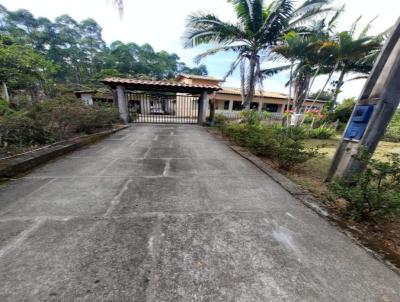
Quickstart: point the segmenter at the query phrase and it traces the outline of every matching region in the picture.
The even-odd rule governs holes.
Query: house
[[[274,117],[278,119],[282,118],[283,114],[287,109],[288,95],[283,93],[257,90],[254,97],[253,101],[250,106],[253,109],[260,111],[266,111],[271,113],[273,118]],[[243,109],[242,105],[241,88],[221,86],[221,90],[217,91],[213,97],[215,101],[215,108],[216,112],[224,115],[229,118],[233,118],[237,117],[239,112]],[[176,78],[177,83],[198,84],[220,85],[221,81],[213,77],[182,74]],[[307,99],[304,104],[304,108],[317,110],[321,110],[326,102],[322,100],[318,100],[314,102],[314,100]],[[293,99],[291,101],[293,104]]]
[[[213,77],[184,74],[179,74],[174,81],[157,81],[122,78],[107,78],[101,81],[111,88],[111,92],[90,90],[74,92],[76,96],[80,98],[88,105],[101,102],[112,102],[116,103],[116,89],[117,85],[124,86],[123,97],[127,112],[138,121],[170,121],[176,122],[189,120],[197,123],[199,114],[209,116],[210,112],[210,105],[207,101],[203,102],[204,106],[199,104],[201,91],[208,91],[208,98],[214,101],[216,114],[221,114],[230,119],[237,119],[241,110],[243,109],[241,92],[240,88],[221,86],[221,80]],[[287,108],[288,96],[283,93],[257,90],[250,106],[254,110],[271,112],[271,118],[280,119]],[[304,107],[319,110],[323,108],[325,101],[306,100]],[[152,118],[155,116],[163,116],[163,118]]]

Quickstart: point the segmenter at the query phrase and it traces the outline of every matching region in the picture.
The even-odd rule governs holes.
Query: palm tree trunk
[[[5,100],[9,103],[10,100],[9,97],[8,89],[5,81],[2,81],[2,95],[4,99]]]
[[[289,113],[290,107],[290,106],[292,95],[291,96],[292,92],[293,75],[294,61],[291,62],[290,72],[289,83],[289,87],[287,103],[287,109],[286,109]],[[289,125],[289,114],[287,114],[286,119],[286,123],[288,127]]]
[[[334,68],[330,73],[327,79],[322,88],[317,95],[313,101],[311,107],[309,108],[312,108],[317,100],[318,100],[320,96],[323,92],[328,84],[337,68],[338,64],[337,62]]]
[[[310,82],[310,76],[308,75],[302,75],[298,81],[296,87],[295,109],[295,114],[300,114],[304,103]]]
[[[341,92],[340,90],[344,83],[345,69],[342,69],[339,76],[334,93],[332,104],[332,106],[330,110],[330,112],[334,112],[333,111],[336,106],[337,101],[339,93]]]
[[[256,77],[255,75],[257,62],[257,55],[258,54],[254,53],[250,56],[249,68],[248,79],[248,87],[247,92],[245,97],[245,101],[243,105],[245,109],[249,109],[255,93],[255,89]]]
[[[316,71],[313,76],[309,86],[309,91],[310,91],[314,84],[316,78],[319,74],[319,73],[321,66],[319,65]],[[307,94],[308,96],[308,91]]]

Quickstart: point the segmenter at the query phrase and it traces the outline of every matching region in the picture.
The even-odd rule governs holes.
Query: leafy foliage
[[[73,99],[60,99],[58,100],[49,100],[44,102],[28,103],[24,106],[20,107],[15,110],[9,107],[10,105],[3,102],[0,105],[1,110],[8,113],[0,115],[0,153],[5,155],[9,151],[13,151],[23,147],[27,147],[46,144],[73,136],[79,133],[92,133],[99,129],[110,128],[113,124],[119,120],[119,115],[116,109],[111,107],[97,106],[85,106],[79,100]]]
[[[400,111],[398,110],[397,110],[389,125],[385,134],[385,135],[384,139],[389,141],[400,142]]]
[[[215,15],[211,13],[200,12],[189,15],[187,19],[187,29],[184,36],[186,47],[192,47],[202,44],[216,44],[217,46],[208,50],[197,57],[198,61],[209,55],[221,52],[235,52],[237,55],[225,77],[230,76],[239,66],[241,75],[244,107],[248,109],[254,96],[256,84],[261,84],[264,77],[268,74],[261,71],[261,63],[262,59],[269,56],[272,48],[281,43],[285,34],[290,31],[297,32],[305,32],[305,25],[319,15],[330,11],[330,0],[308,0],[297,6],[294,0],[279,0],[273,1],[269,4],[262,0],[229,0],[236,11],[237,23],[224,22]]]
[[[32,47],[24,45],[17,44],[14,39],[9,36],[6,36],[0,33],[0,82],[6,82],[11,89],[19,89],[26,88],[32,90],[42,88],[44,88],[45,80],[49,85],[50,77],[55,71],[55,65],[48,61],[45,57],[34,51]]]
[[[6,81],[12,90],[19,89],[43,88],[45,82],[50,86],[52,82],[61,83],[95,84],[103,76],[126,76],[145,77],[158,79],[173,78],[179,73],[189,73],[203,75],[207,75],[207,68],[203,65],[193,68],[184,65],[176,54],[171,54],[165,51],[156,51],[148,44],[141,45],[116,41],[107,46],[102,37],[102,28],[91,18],[78,22],[66,14],[58,17],[53,22],[43,17],[36,18],[27,10],[8,11],[5,7],[0,5],[0,81]]]
[[[328,139],[332,137],[335,133],[335,130],[331,128],[321,127],[317,127],[319,128],[311,129],[309,131],[309,136],[310,138],[319,139]]]
[[[304,140],[307,136],[307,131],[302,128],[289,128],[278,126],[271,126],[248,124],[227,123],[221,127],[223,134],[231,138],[239,144],[248,148],[256,154],[270,158],[277,163],[278,167],[285,170],[289,170],[296,166],[305,162],[319,155],[317,148],[307,148],[304,144]]]
[[[258,112],[258,110],[247,109],[240,111],[241,121],[247,125],[252,126],[256,126],[260,125],[260,122],[270,116],[270,113],[266,111],[260,112]]]
[[[346,99],[341,102],[335,109],[332,113],[328,116],[331,121],[335,121],[339,119],[340,123],[347,123],[350,118],[356,102],[354,98],[349,98],[351,99]]]
[[[352,177],[350,181],[345,182],[341,180],[333,181],[329,186],[330,190],[336,198],[343,198],[346,202],[346,214],[359,221],[387,217],[397,217],[400,213],[400,155],[394,153],[387,156],[388,161],[383,161],[371,159],[371,155],[362,148],[355,157],[361,163],[367,167],[362,173],[355,173]]]

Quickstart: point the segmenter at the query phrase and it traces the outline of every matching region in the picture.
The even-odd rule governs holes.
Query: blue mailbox
[[[344,136],[344,139],[353,140],[360,140],[364,134],[365,131],[374,109],[374,105],[356,105],[354,112],[351,118],[350,123]]]

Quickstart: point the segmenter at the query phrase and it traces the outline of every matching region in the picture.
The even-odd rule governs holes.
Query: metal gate
[[[157,123],[161,124],[166,123],[194,124],[198,124],[199,104],[199,96],[197,95],[178,93],[151,93],[147,92],[145,93],[131,92],[127,91],[126,95],[129,112],[134,123]]]

